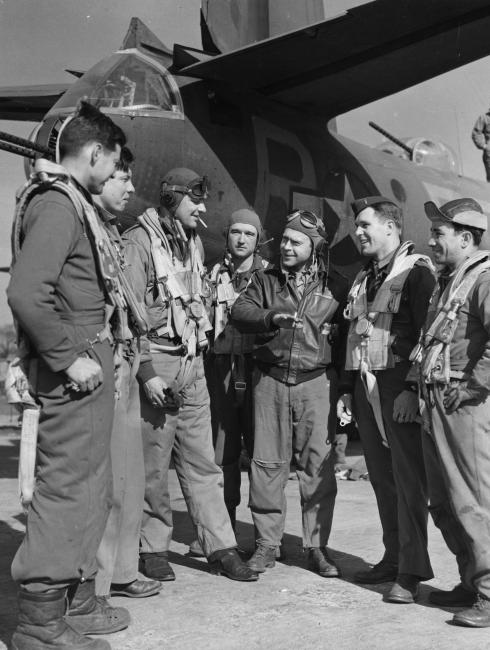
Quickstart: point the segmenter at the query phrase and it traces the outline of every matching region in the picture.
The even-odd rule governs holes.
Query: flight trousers
[[[478,592],[490,600],[490,559],[488,552],[490,545],[490,396],[464,403],[454,413],[448,413],[443,405],[445,386],[437,384],[429,386],[427,412],[431,428],[423,448],[431,468],[435,465],[438,470],[430,474],[429,486],[432,512],[435,524],[440,529],[449,548],[456,556],[462,583],[468,590]]]
[[[291,458],[294,460],[299,485],[302,516],[303,544],[305,548],[326,546],[330,535],[337,488],[334,470],[332,444],[335,434],[336,372],[330,370],[316,378],[295,385],[285,384],[256,368],[254,377],[255,433],[250,480],[250,506],[257,536],[256,543],[271,546],[279,546],[284,532],[287,506],[285,490],[289,475]]]
[[[486,148],[483,152],[483,157],[482,155],[483,162],[485,169],[486,178],[487,182],[490,182],[490,153]]]
[[[113,484],[112,507],[97,555],[98,572],[96,578],[96,595],[109,595],[111,583],[123,584],[136,580],[138,575],[139,541],[144,498],[145,478],[141,429],[139,386],[136,376],[139,360],[138,355],[130,359],[123,357],[120,368],[120,394],[115,405],[114,421],[111,439],[111,453]]]
[[[253,443],[253,388],[252,384],[253,366],[253,360],[251,355],[243,356],[244,370],[244,375],[239,379],[247,385],[240,395],[234,388],[235,379],[232,375],[232,362],[231,355],[223,354],[218,355],[211,353],[206,357],[205,364],[207,384],[210,396],[212,430],[215,453],[215,462],[222,468],[224,481],[224,498],[227,509],[233,517],[241,499],[240,489],[241,482],[240,458],[242,450],[242,442],[251,458]]]
[[[67,379],[65,373],[52,371],[39,359],[36,391],[37,399],[41,407],[37,449],[37,469],[35,491],[27,515],[26,534],[13,560],[11,576],[27,590],[42,592],[54,588],[62,588],[80,580],[93,577],[97,570],[96,554],[104,531],[111,504],[112,481],[110,459],[110,442],[114,410],[114,369],[112,349],[108,341],[94,343],[89,353],[103,368],[103,382],[92,393],[76,392],[67,387]],[[65,323],[65,328],[75,343],[95,339],[103,324],[82,326]]]
[[[171,458],[173,461],[190,516],[196,529],[197,537],[206,556],[216,551],[236,547],[236,540],[224,501],[223,490],[223,473],[215,462],[212,438],[209,396],[205,380],[202,356],[195,358],[192,370],[182,391],[183,405],[177,410],[171,411],[153,406],[149,403],[142,387],[141,400],[142,427],[146,483],[140,543],[140,552],[145,553],[167,551],[172,538],[173,524],[168,479]],[[153,366],[160,377],[170,385],[177,376],[182,362],[182,356],[154,351],[152,355]]]
[[[386,561],[398,566],[398,572],[417,576],[422,580],[430,580],[433,575],[427,548],[428,499],[427,483],[422,446],[422,432],[420,423],[398,423],[393,420],[394,399],[405,389],[405,380],[408,370],[408,362],[399,362],[394,368],[378,371],[376,373],[385,430],[390,448],[385,447],[359,374],[357,375],[354,390],[354,410],[370,480],[375,494],[383,533],[384,557]]]

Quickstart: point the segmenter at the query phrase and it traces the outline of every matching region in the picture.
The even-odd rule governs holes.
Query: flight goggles
[[[289,223],[299,217],[301,222],[302,226],[308,229],[314,229],[323,230],[323,224],[321,220],[312,212],[307,210],[297,210],[287,216],[286,223]]]
[[[207,176],[202,177],[190,182],[188,185],[169,185],[165,183],[163,184],[162,191],[168,192],[169,191],[179,192],[188,195],[193,200],[199,202],[206,199],[208,195],[208,185]]]

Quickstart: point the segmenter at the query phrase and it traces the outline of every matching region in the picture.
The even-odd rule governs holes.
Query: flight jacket
[[[347,296],[347,281],[340,273],[333,271],[326,280],[323,272],[315,273],[309,280],[301,296],[294,283],[290,281],[281,268],[275,266],[255,273],[246,291],[242,293],[233,306],[231,314],[232,323],[243,333],[257,333],[254,358],[258,366],[263,372],[284,383],[298,384],[321,375],[328,367],[339,366],[342,361],[336,353],[341,347],[336,340],[339,336],[339,324],[345,323],[342,316]],[[273,324],[273,316],[281,313],[296,314],[297,318],[302,319],[302,325],[292,329],[280,328]]]

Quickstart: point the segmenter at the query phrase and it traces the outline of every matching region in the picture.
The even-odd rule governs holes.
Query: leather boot
[[[252,570],[258,573],[262,573],[265,572],[266,568],[271,568],[275,567],[276,553],[277,546],[268,546],[263,544],[259,544],[254,554],[249,560],[247,564]]]
[[[472,607],[468,609],[465,609],[455,614],[452,620],[452,624],[468,627],[490,627],[490,600],[484,597],[480,594],[477,594],[476,599]]]
[[[106,596],[95,596],[95,580],[88,580],[80,583],[68,589],[69,609],[66,620],[69,625],[80,634],[88,635],[97,634],[110,634],[127,628],[130,622],[129,611],[121,607],[111,607]]]
[[[156,595],[162,590],[162,584],[158,581],[136,579],[128,583],[111,583],[110,590],[110,596],[122,596],[132,598],[144,598]]]
[[[175,574],[168,561],[168,551],[161,551],[163,552],[145,553],[140,553],[139,562],[139,571],[148,578],[162,582],[175,580]]]
[[[311,547],[308,552],[308,566],[310,570],[317,573],[322,577],[340,577],[340,572],[334,561],[329,556],[325,548]]]
[[[258,580],[258,575],[241,560],[235,548],[231,548],[213,552],[208,558],[211,573],[218,575],[224,575],[234,580],[250,582]]]
[[[420,578],[417,576],[409,574],[399,574],[396,579],[390,591],[385,598],[386,602],[401,604],[411,604],[415,602],[418,597]]]
[[[18,624],[11,641],[11,650],[110,650],[111,646],[107,641],[91,639],[81,635],[69,626],[64,618],[66,607],[66,589],[52,589],[46,592],[38,593],[31,592],[21,589],[18,596],[19,613]]]

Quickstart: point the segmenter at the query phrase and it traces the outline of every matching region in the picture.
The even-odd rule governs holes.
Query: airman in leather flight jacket
[[[334,270],[326,277],[324,272],[315,273],[308,281],[302,295],[298,291],[295,284],[280,267],[275,266],[255,273],[247,289],[237,300],[233,306],[231,316],[233,324],[243,333],[257,333],[254,358],[260,369],[283,383],[296,384],[315,378],[332,366],[339,368],[342,362],[338,351],[342,348],[338,339],[345,330],[343,312],[346,302],[348,286],[347,279]],[[295,315],[303,322],[292,329],[280,328],[272,323],[273,316],[281,313]]]

